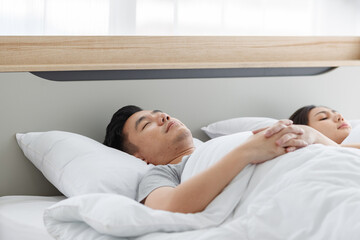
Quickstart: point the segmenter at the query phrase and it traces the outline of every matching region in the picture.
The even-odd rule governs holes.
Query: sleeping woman
[[[347,147],[351,147],[360,148],[360,144],[350,144],[344,145],[342,143],[346,137],[348,137],[351,131],[351,126],[344,118],[341,114],[334,110],[323,106],[308,105],[299,109],[292,114],[289,119],[293,121],[293,124],[306,125],[311,127],[315,129],[336,143],[342,146]]]

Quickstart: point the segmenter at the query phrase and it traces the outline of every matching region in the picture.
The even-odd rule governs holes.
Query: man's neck
[[[195,149],[195,147],[192,147],[182,152],[172,160],[168,163],[171,164],[176,164],[181,162],[183,157],[187,155],[189,155],[193,153]]]

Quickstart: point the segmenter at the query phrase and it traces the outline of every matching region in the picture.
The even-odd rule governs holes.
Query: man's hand
[[[293,124],[292,120],[286,119],[282,119],[284,120],[280,120],[272,126],[267,127],[259,129],[252,131],[253,134],[256,134],[265,130],[268,129],[267,134],[269,137],[276,133],[280,131],[284,128]]]
[[[274,158],[283,154],[289,152],[293,151],[299,148],[305,147],[313,142],[308,138],[304,138],[305,130],[297,125],[292,125],[292,121],[288,120],[281,120],[272,126],[267,128],[257,130],[253,132],[254,134],[245,145],[249,152],[254,152],[250,156],[255,157],[250,159],[250,163],[255,164],[261,163]]]
[[[304,147],[310,144],[312,144],[311,143],[310,139],[306,139],[305,140],[303,136],[305,132],[303,128],[298,126],[299,125],[292,125],[293,121],[286,119],[282,120],[280,120],[275,124],[273,126],[260,129],[253,131],[253,134],[257,134],[264,131],[264,135],[267,139],[279,133],[281,133],[281,134],[280,138],[276,140],[276,144],[280,147],[284,148],[285,152],[290,152],[302,147]]]

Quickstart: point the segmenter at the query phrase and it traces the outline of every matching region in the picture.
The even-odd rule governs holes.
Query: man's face
[[[175,158],[190,147],[193,147],[193,139],[190,130],[181,122],[178,119],[172,118],[168,115],[158,110],[149,111],[148,109],[143,111],[137,112],[130,117],[126,122],[123,129],[123,133],[127,135],[128,141],[137,146],[139,151],[133,155],[142,159],[146,162],[156,165],[162,165],[170,163]]]

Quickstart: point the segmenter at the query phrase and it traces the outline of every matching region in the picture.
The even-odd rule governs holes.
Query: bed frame
[[[360,118],[360,112],[357,105],[360,101],[360,96],[358,92],[360,88],[360,67],[339,67],[327,73],[314,76],[237,78],[181,79],[162,80],[80,81],[57,82],[46,80],[27,72],[16,72],[0,73],[0,107],[1,111],[0,140],[0,196],[9,195],[61,195],[23,155],[15,140],[15,134],[33,131],[63,130],[82,134],[99,141],[103,141],[105,129],[113,113],[119,108],[128,104],[135,104],[147,109],[160,109],[182,120],[190,129],[195,137],[204,140],[208,139],[200,128],[208,124],[219,120],[244,116],[260,116],[278,118],[286,118],[298,107],[308,104],[321,104],[330,106],[343,113],[346,118],[351,119]]]

